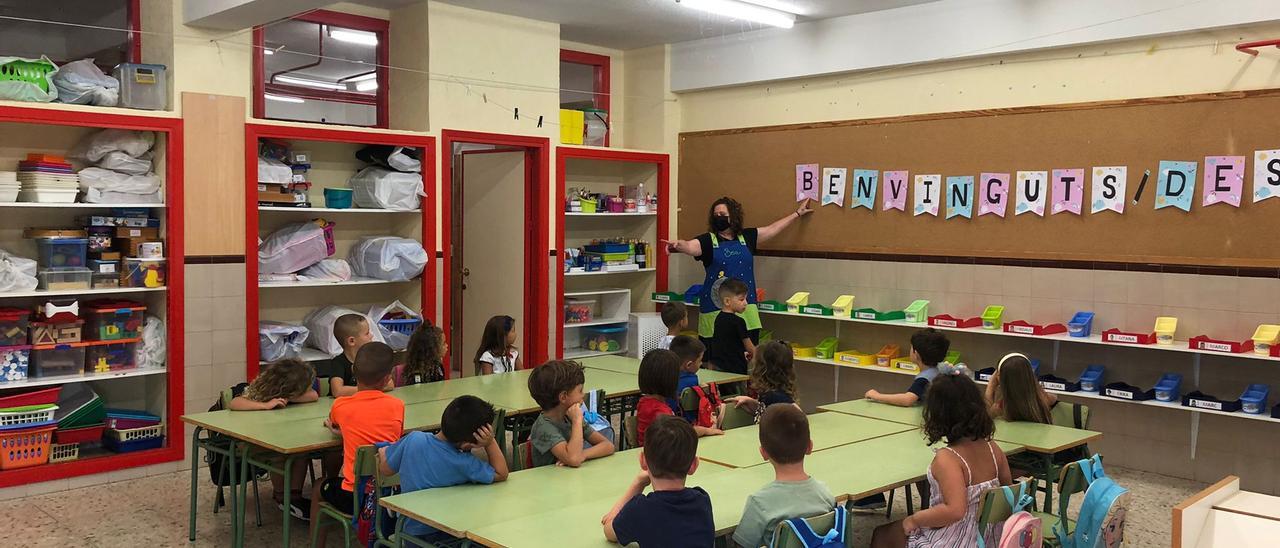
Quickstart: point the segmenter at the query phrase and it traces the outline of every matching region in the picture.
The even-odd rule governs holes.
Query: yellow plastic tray
[[[793,313],[799,313],[800,308],[808,304],[810,293],[801,291],[803,292],[797,292],[786,301],[788,308],[788,312]]]
[[[859,352],[855,350],[837,352],[834,360],[843,364],[866,366],[876,365],[876,356]]]
[[[919,372],[920,368],[908,357],[904,358],[896,358],[891,361],[891,368],[911,372]]]
[[[811,347],[801,346],[793,344],[792,347],[794,357],[801,358],[811,358],[816,357],[816,347]]]
[[[1256,330],[1252,338],[1254,342],[1254,353],[1262,355],[1269,355],[1272,345],[1275,345],[1280,338],[1280,325],[1262,324]]]
[[[834,316],[843,317],[851,317],[851,315],[855,298],[853,295],[841,295],[833,302],[831,306]]]
[[[887,344],[876,354],[877,360],[876,365],[882,367],[890,367],[892,359],[899,357],[900,347],[896,344]]]

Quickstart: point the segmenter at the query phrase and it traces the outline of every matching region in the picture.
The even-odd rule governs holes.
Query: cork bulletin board
[[[1004,217],[986,215],[945,220],[945,206],[938,216],[913,216],[909,192],[906,211],[881,211],[883,188],[877,191],[875,209],[828,206],[813,205],[817,211],[803,222],[760,247],[770,250],[1155,263],[1280,268],[1280,197],[1253,203],[1254,151],[1280,149],[1280,90],[1253,91],[1141,99],[681,133],[679,157],[679,236],[686,239],[706,230],[707,207],[718,197],[728,195],[744,204],[747,226],[765,225],[795,209],[795,170],[797,164],[864,169],[908,171],[907,189],[917,174],[978,175],[983,172],[1009,173],[1016,183],[1016,172],[1077,168],[1086,170],[1082,214],[1015,214],[1011,204]],[[1206,156],[1245,156],[1245,175],[1240,207],[1223,204],[1200,206]],[[1193,161],[1200,165],[1190,213],[1176,208],[1154,209],[1158,165],[1162,160]],[[1089,171],[1096,166],[1129,166],[1124,214],[1105,211],[1091,215]],[[1138,204],[1131,204],[1145,170],[1152,172]]]

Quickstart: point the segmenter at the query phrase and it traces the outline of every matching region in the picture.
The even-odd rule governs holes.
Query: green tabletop
[[[821,413],[809,416],[810,431],[814,452],[829,448],[910,430],[912,426],[839,413]],[[737,468],[750,467],[766,463],[759,454],[759,429],[756,424],[731,430],[722,436],[703,437],[699,440],[698,455],[704,460]]]
[[[586,368],[604,370],[633,375],[638,374],[640,360],[622,356],[612,355],[614,356],[601,356],[579,360]],[[698,371],[699,381],[703,384],[713,382],[720,384],[745,381],[749,379],[748,375],[704,369]]]
[[[872,418],[887,421],[917,426],[922,424],[921,407],[917,406],[911,407],[903,407],[876,402],[868,399],[860,399],[817,406],[818,410]]]
[[[605,509],[595,516],[594,522],[599,528],[599,520],[639,472],[639,449],[616,453],[608,457],[588,461],[578,468],[547,466],[512,473],[507,481],[491,485],[465,485],[441,489],[425,490],[379,499],[383,505],[460,538],[478,529],[554,511],[587,501],[601,500]],[[707,462],[701,462],[696,476],[701,477],[727,472],[729,468]]]

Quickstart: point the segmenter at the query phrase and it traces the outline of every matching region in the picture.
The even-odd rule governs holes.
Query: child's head
[[[293,399],[299,396],[313,387],[315,376],[315,371],[311,364],[297,359],[290,358],[274,362],[260,372],[247,389],[247,398],[257,401],[265,401],[277,398]]]
[[[353,371],[359,389],[380,389],[385,385],[394,368],[394,350],[383,342],[369,342],[358,349],[353,366]]]
[[[998,376],[994,398],[1002,406],[1004,418],[1013,421],[1037,422],[1047,424],[1052,423],[1052,416],[1043,389],[1039,383],[1030,361],[1025,355],[1018,353],[1010,353],[1003,357],[997,365],[996,375]]]
[[[354,352],[373,339],[367,317],[359,314],[347,314],[340,317],[335,321],[333,330],[335,338],[346,352]]]
[[[679,383],[680,359],[672,350],[654,349],[645,354],[639,366],[638,377],[639,390],[644,395],[658,396],[665,398],[673,398],[677,397],[676,391]]]
[[[973,380],[964,373],[964,369],[947,367],[930,383],[925,395],[922,429],[929,444],[944,440],[949,444],[970,440],[989,440],[994,434],[994,422],[987,409],[984,397]]]
[[[804,457],[812,451],[809,423],[803,411],[793,405],[772,405],[765,410],[760,420],[758,432],[762,457],[777,465],[795,464],[803,461]]]
[[[942,332],[932,328],[926,328],[917,331],[912,335],[911,340],[912,353],[911,357],[914,362],[925,367],[933,367],[944,360],[949,350],[950,342]]]
[[[695,337],[684,335],[679,335],[674,338],[670,345],[670,350],[680,359],[681,365],[681,369],[686,372],[694,373],[700,369],[702,360],[705,350],[705,346]]]
[[[644,446],[640,457],[642,468],[648,471],[651,477],[657,479],[683,480],[697,469],[697,453],[698,437],[691,424],[683,419],[672,415],[661,415],[646,429]]]
[[[668,329],[669,334],[677,333],[687,328],[687,309],[685,304],[681,302],[669,302],[664,305],[661,312],[661,318],[664,324]]]
[[[718,295],[722,304],[722,309],[736,313],[740,313],[746,309],[748,286],[743,282],[736,279],[730,278],[721,283],[719,287]]]
[[[477,351],[475,361],[479,361],[482,354],[487,351],[495,357],[506,354],[509,347],[514,344],[516,335],[514,329],[515,322],[514,318],[504,315],[498,315],[490,318],[487,322],[483,331],[480,346]]]
[[[442,329],[425,321],[413,332],[408,343],[405,371],[406,376],[425,373],[429,367],[442,366],[444,357],[447,352],[447,346]]]
[[[462,395],[452,400],[442,413],[440,431],[447,440],[462,450],[467,451],[476,446],[476,432],[486,426],[493,424],[495,416],[495,411],[492,405],[477,397],[469,395]]]
[[[534,369],[528,380],[528,387],[531,395],[544,412],[558,408],[562,410],[583,401],[583,385],[585,381],[583,366],[579,362],[563,360],[552,360]]]
[[[751,365],[750,380],[751,388],[757,392],[782,391],[795,400],[796,392],[795,386],[796,378],[793,365],[794,352],[789,345],[781,341],[770,341],[763,344],[757,349]]]

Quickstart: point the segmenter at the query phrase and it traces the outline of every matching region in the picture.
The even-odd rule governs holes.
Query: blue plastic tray
[[[144,450],[155,449],[162,447],[164,442],[165,437],[163,435],[151,438],[147,438],[120,443],[108,436],[103,438],[103,446],[112,451],[119,453],[124,453]]]

